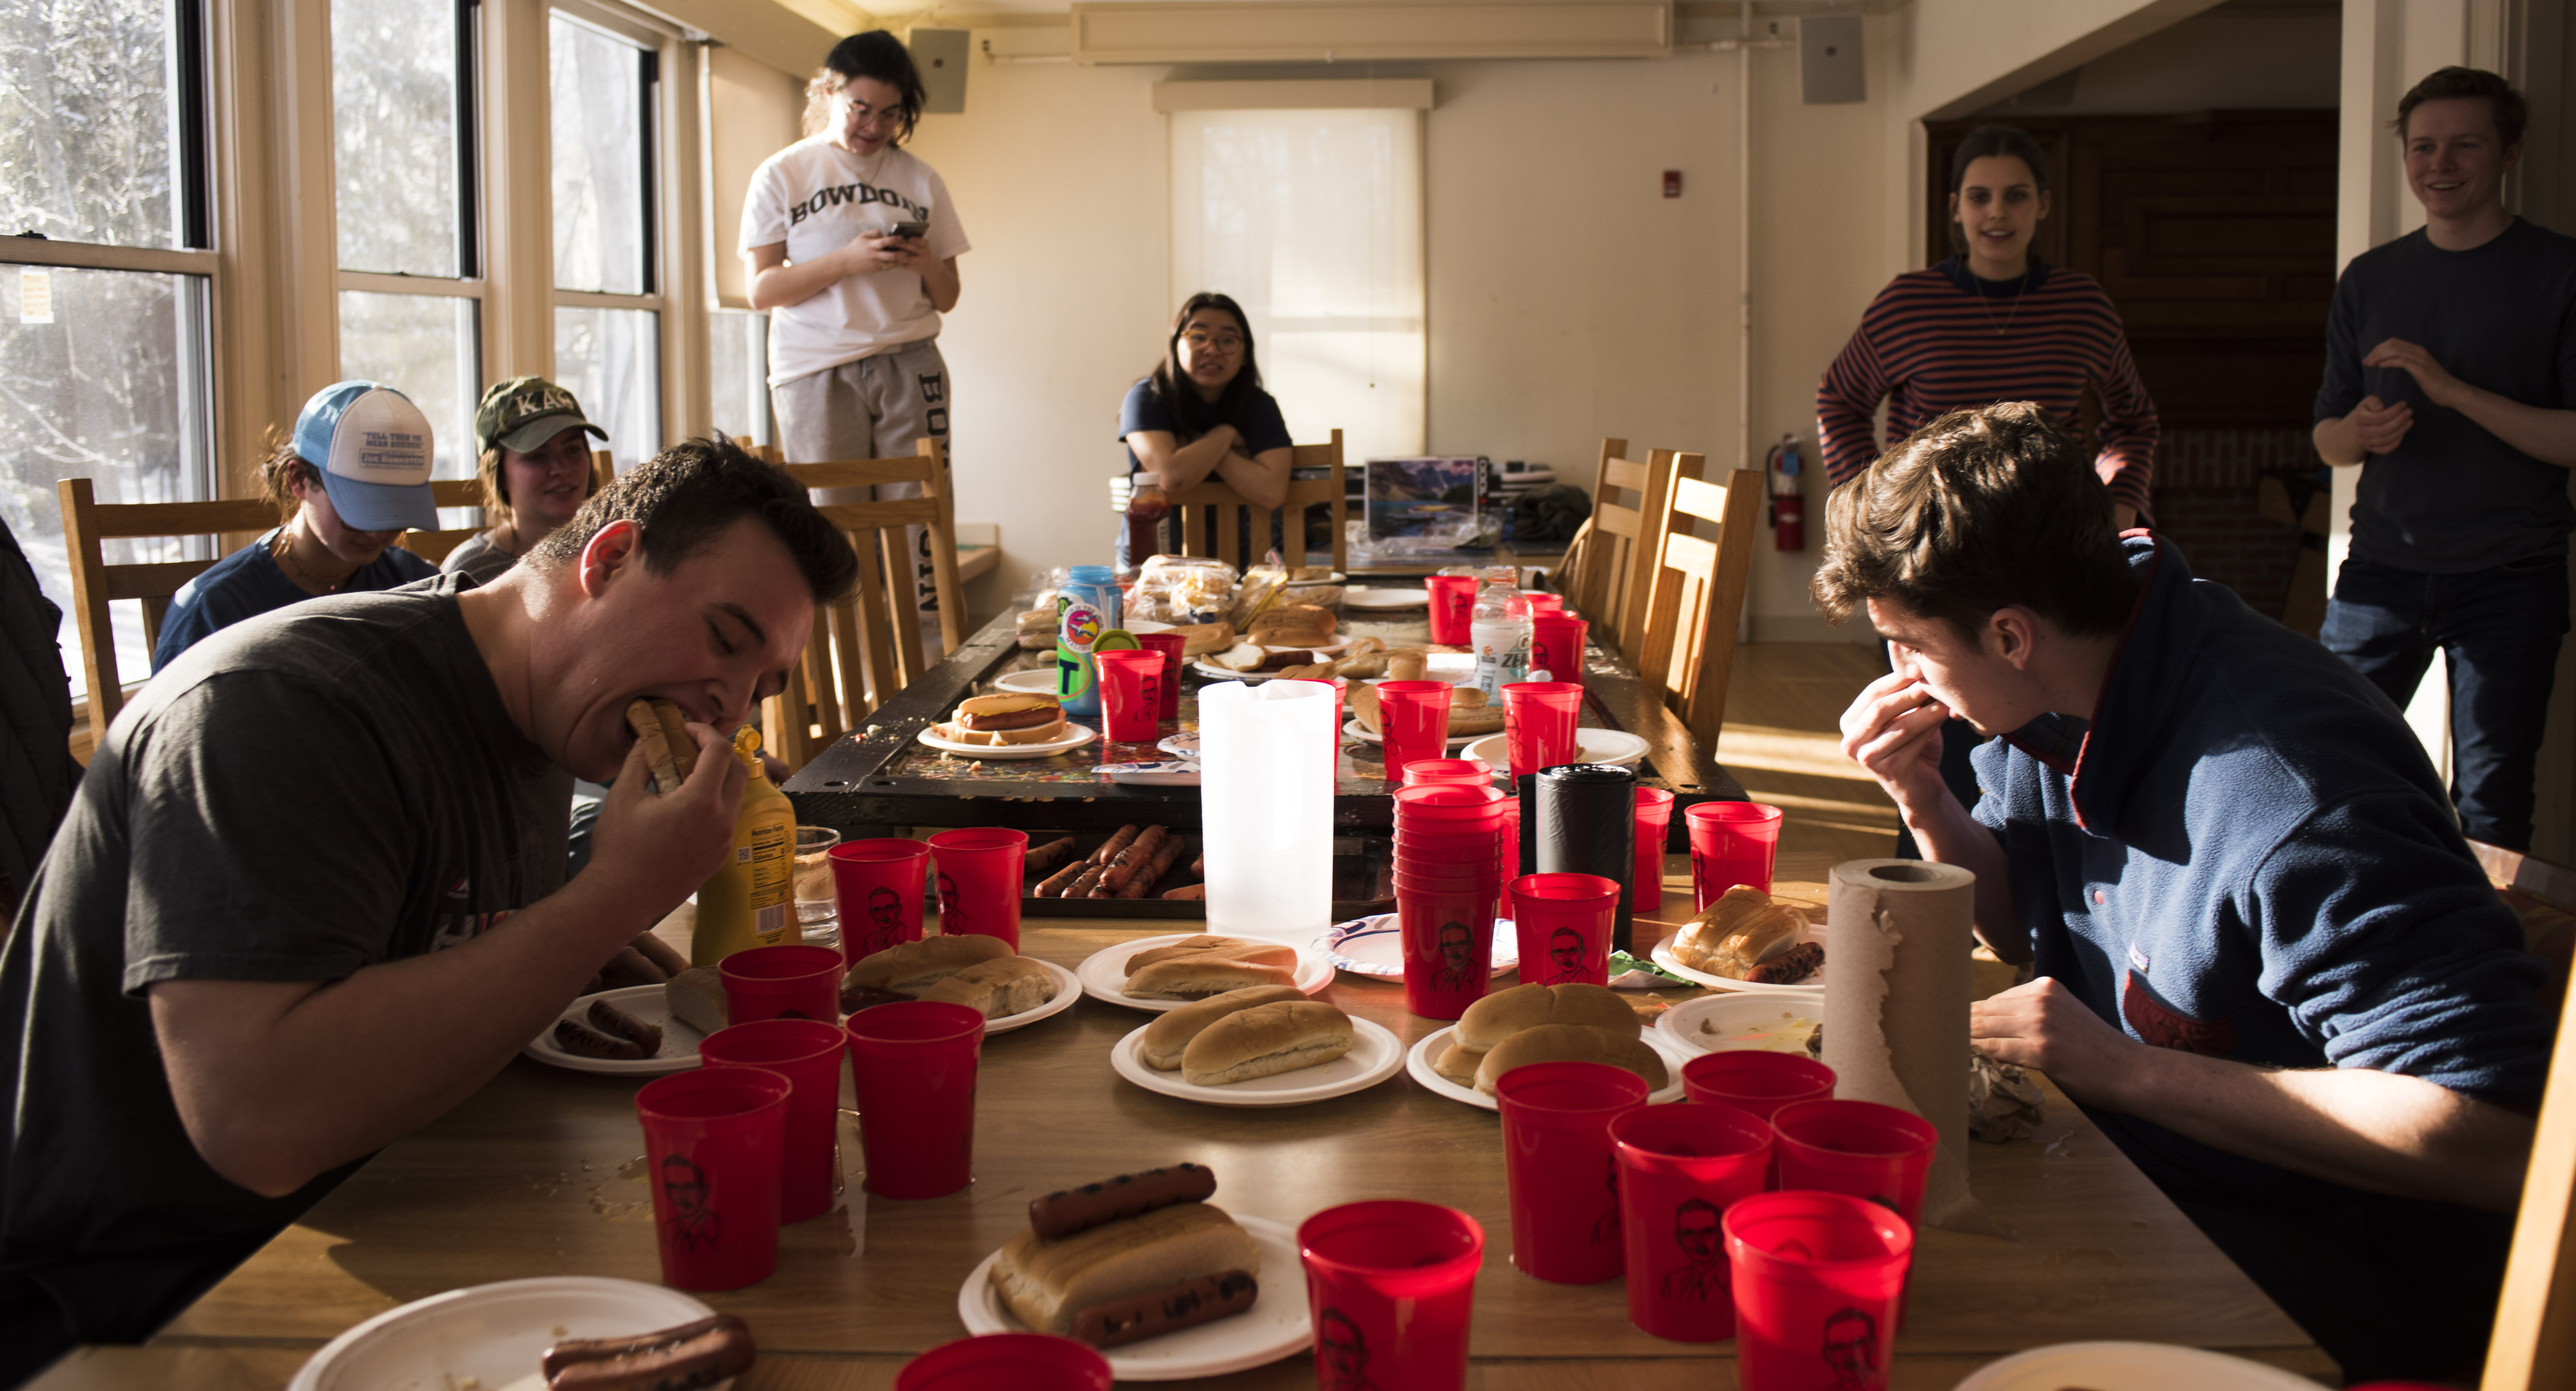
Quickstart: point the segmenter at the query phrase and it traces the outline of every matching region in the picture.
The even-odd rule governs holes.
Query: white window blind
[[[1231,295],[1249,315],[1265,386],[1279,402],[1295,441],[1319,443],[1340,427],[1348,460],[1420,454],[1425,442],[1425,347],[1419,111],[1412,109],[1172,110],[1173,304],[1205,289]]]

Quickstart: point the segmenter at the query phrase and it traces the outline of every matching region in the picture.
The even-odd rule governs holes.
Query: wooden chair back
[[[394,544],[412,552],[433,565],[439,565],[459,546],[486,528],[480,525],[457,529],[406,530],[397,537]],[[478,479],[432,481],[433,497],[440,508],[483,508],[486,501],[482,482]]]
[[[1638,669],[1705,748],[1714,748],[1723,723],[1727,691],[1764,492],[1764,475],[1756,470],[1735,470],[1723,485],[1700,481],[1701,456],[1678,455],[1669,491]],[[1715,541],[1695,534],[1695,522],[1712,523]]]
[[[126,600],[141,601],[146,651],[155,646],[172,597],[185,584],[212,566],[224,551],[224,534],[264,531],[279,524],[277,506],[263,499],[133,504],[98,504],[91,478],[59,479],[57,489],[69,559],[93,738],[102,738],[124,702],[109,603]],[[109,565],[105,558],[105,541],[120,539],[205,536],[213,539],[216,558]]]
[[[915,456],[835,462],[797,463],[780,461],[775,446],[752,449],[809,488],[840,488],[911,482],[921,484],[921,496],[899,500],[822,504],[818,509],[842,532],[862,561],[855,593],[818,614],[803,660],[790,669],[783,692],[764,703],[765,748],[795,769],[927,671],[908,528],[917,524],[929,530],[934,582],[945,644],[952,651],[963,644],[963,596],[957,568],[954,509],[943,440],[924,437]]]
[[[1215,481],[1166,491],[1181,521],[1181,554],[1218,557],[1240,570],[1261,562],[1270,516],[1280,515],[1283,560],[1292,572],[1306,563],[1306,519],[1312,506],[1329,508],[1332,569],[1347,572],[1347,502],[1344,479],[1343,432],[1336,428],[1327,443],[1292,447],[1292,472],[1285,501],[1280,509],[1258,509],[1230,485]],[[1292,474],[1299,468],[1325,468],[1325,477],[1297,479]],[[1244,555],[1243,539],[1249,533],[1255,553]]]
[[[2531,1391],[2576,1385],[2576,1033],[2561,1022],[2541,1107],[2481,1385],[2482,1391]],[[2563,998],[2576,931],[2576,870],[2473,840],[2470,845],[2497,891],[2522,920],[2528,949],[2545,960],[2551,975],[2543,991],[2553,1004]]]
[[[1563,590],[1572,606],[1590,623],[1589,640],[1617,650],[1633,665],[1641,662],[1656,565],[1652,562],[1665,529],[1664,509],[1669,506],[1671,481],[1679,458],[1700,459],[1655,449],[1643,464],[1625,457],[1629,444],[1622,438],[1603,439],[1591,513],[1566,557]]]

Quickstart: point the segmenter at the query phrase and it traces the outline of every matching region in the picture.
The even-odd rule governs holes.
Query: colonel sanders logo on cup
[[[939,904],[942,935],[953,935],[971,930],[959,908],[959,890],[953,878],[944,872],[937,875],[937,893]]]
[[[702,1169],[688,1158],[676,1154],[667,1156],[662,1165],[661,1188],[669,1206],[662,1217],[672,1240],[682,1251],[694,1251],[717,1242],[721,1218],[706,1206],[711,1188]]]

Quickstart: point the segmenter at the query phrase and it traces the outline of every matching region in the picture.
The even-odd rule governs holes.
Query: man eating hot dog
[[[700,757],[677,790],[655,794],[625,709],[640,696],[676,702],[699,749],[716,748],[804,650],[814,609],[850,588],[858,562],[793,481],[729,444],[697,439],[621,476],[491,585],[467,589],[452,575],[386,592],[320,598],[215,633],[161,672],[108,730],[0,955],[0,1052],[14,1085],[0,1172],[0,1384],[15,1384],[74,1343],[140,1341],[376,1150],[465,1099],[555,1018],[603,961],[681,902],[727,855],[745,777],[734,757]],[[566,805],[573,776],[611,783],[587,869],[564,883]]]

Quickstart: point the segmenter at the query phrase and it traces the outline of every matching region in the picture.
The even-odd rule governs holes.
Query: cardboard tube
[[[1866,859],[1837,864],[1830,874],[1823,1060],[1838,1076],[1836,1096],[1899,1107],[1929,1120],[1942,1134],[1921,1208],[1924,1223],[1946,1229],[1990,1233],[2000,1230],[1969,1191],[1967,1180],[1970,972],[1975,876],[1959,866],[1901,859]]]

